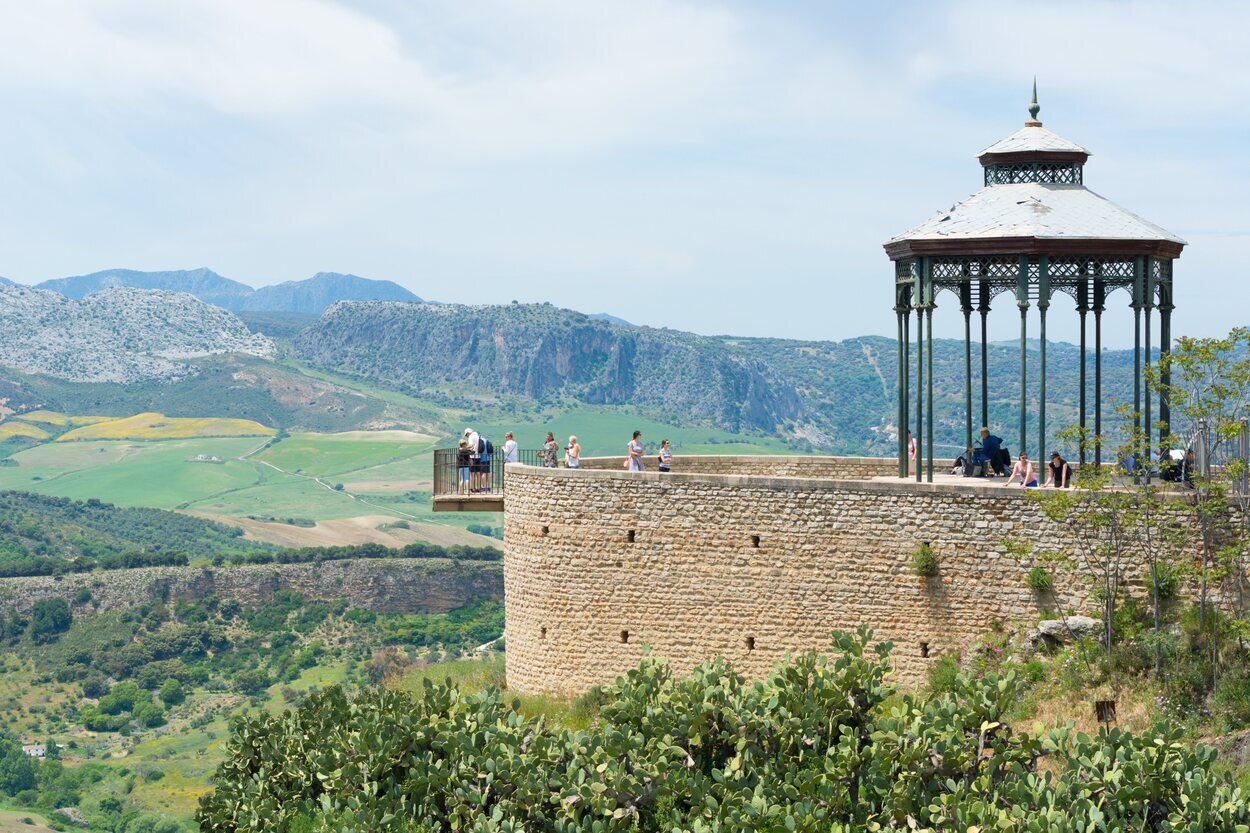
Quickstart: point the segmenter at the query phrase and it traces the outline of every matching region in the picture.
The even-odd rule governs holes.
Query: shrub
[[[297,711],[238,718],[212,792],[201,798],[196,819],[201,829],[240,832],[357,830],[385,833],[455,829],[628,832],[684,830],[828,831],[912,828],[933,830],[1022,829],[1016,819],[1036,830],[1197,830],[1234,833],[1250,822],[1250,809],[1229,777],[1216,770],[1214,749],[1184,745],[1180,731],[1165,728],[1134,734],[1116,729],[1089,735],[1061,727],[1036,738],[1006,722],[1024,687],[1015,674],[955,675],[950,694],[901,694],[889,684],[888,644],[872,648],[872,633],[835,634],[833,657],[810,653],[793,658],[756,683],[749,683],[723,660],[713,660],[678,678],[666,663],[649,658],[608,689],[598,719],[589,730],[564,729],[525,715],[496,688],[467,696],[450,684],[427,684],[415,695],[369,688],[352,700],[337,686],[311,696]],[[1034,772],[1041,756],[1048,758],[1046,778]],[[373,778],[362,793],[361,777]]]
[[[36,642],[48,642],[53,641],[72,624],[72,617],[68,605],[64,599],[56,598],[42,599],[34,603],[31,616],[30,631],[32,639]]]
[[[1157,590],[1158,598],[1162,601],[1171,600],[1177,597],[1181,584],[1182,575],[1180,569],[1173,565],[1165,562],[1161,562],[1156,565],[1150,579],[1152,596]]]
[[[1053,590],[1054,584],[1053,578],[1051,574],[1045,567],[1039,565],[1032,568],[1028,574],[1027,579],[1028,586],[1034,591],[1039,594],[1044,594]]]
[[[938,558],[930,544],[926,542],[921,545],[911,559],[911,570],[915,575],[923,577],[935,577],[938,573]]]

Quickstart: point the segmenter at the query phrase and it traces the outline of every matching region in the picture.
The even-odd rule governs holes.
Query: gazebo
[[[927,480],[932,482],[934,466],[933,357],[932,328],[937,296],[945,289],[958,298],[964,321],[965,361],[965,444],[973,445],[972,312],[980,314],[980,425],[988,425],[986,322],[994,298],[1010,292],[1020,315],[1020,358],[1019,445],[1013,452],[1037,450],[1038,460],[1047,448],[1046,397],[1046,323],[1051,301],[1060,293],[1071,296],[1080,321],[1079,426],[1087,432],[1087,315],[1093,312],[1093,438],[1102,436],[1102,316],[1111,293],[1125,289],[1134,320],[1133,412],[1139,429],[1152,432],[1152,395],[1142,370],[1151,363],[1153,310],[1159,310],[1159,352],[1170,351],[1174,263],[1186,242],[1084,187],[1084,166],[1090,152],[1042,127],[1034,82],[1029,118],[1021,129],[979,153],[985,186],[972,196],[883,244],[894,266],[898,341],[898,476],[909,476],[908,424],[917,442],[916,481],[922,480],[922,460],[927,460]],[[1040,339],[1036,430],[1029,442],[1026,335],[1032,307],[1036,307]],[[1167,400],[1160,396],[1158,418],[1165,426],[1169,419]],[[1101,443],[1094,442],[1094,463],[1101,463]],[[914,369],[910,318],[915,311]],[[1084,441],[1078,451],[1083,464],[1087,451]]]

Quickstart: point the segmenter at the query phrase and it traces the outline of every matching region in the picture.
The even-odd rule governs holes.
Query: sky
[[[894,333],[892,270],[880,244],[980,188],[979,151],[1022,126],[1035,75],[1044,125],[1091,150],[1085,185],[1189,241],[1176,269],[1176,334],[1215,335],[1249,322],[1245,252],[1250,241],[1250,49],[1250,4],[1175,2],[917,3],[481,0],[475,2],[256,0],[0,0],[0,274],[25,283],[116,267],[157,270],[206,266],[255,287],[333,270],[395,281],[427,299],[469,303],[544,302],[699,333],[827,339]],[[1077,320],[1061,297],[1047,318],[1051,337],[1074,340]],[[1128,306],[1105,314],[1108,344],[1132,344]],[[962,318],[947,295],[934,320],[937,336],[961,336]],[[991,316],[992,339],[1018,334],[1016,311],[1002,300]]]

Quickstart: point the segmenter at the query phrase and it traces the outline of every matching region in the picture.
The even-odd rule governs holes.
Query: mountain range
[[[272,357],[275,345],[268,337],[250,332],[236,316],[185,293],[118,287],[103,289],[82,299],[68,298],[50,291],[12,285],[0,286],[0,355],[5,365],[26,372],[43,374],[70,381],[125,384],[147,379],[175,380],[195,373],[193,367],[180,360],[230,353]]]
[[[888,455],[895,448],[897,371],[894,340],[875,336],[828,341],[707,336],[622,323],[545,304],[464,305],[341,299],[363,279],[322,274],[311,280],[269,288],[294,311],[229,311],[183,292],[125,287],[103,288],[79,300],[30,287],[0,286],[0,365],[0,406],[21,409],[49,403],[70,412],[97,413],[138,409],[190,416],[230,415],[282,427],[321,430],[399,426],[435,430],[448,413],[545,415],[588,406],[622,408],[684,426],[713,426],[741,434],[779,437],[798,450]],[[934,411],[939,449],[961,448],[964,429],[962,341],[934,340]],[[989,422],[1008,437],[1019,415],[1019,345],[989,344]],[[1049,419],[1056,429],[1076,421],[1079,352],[1073,345],[1052,342],[1048,348]],[[1131,351],[1103,352],[1105,415],[1131,396]],[[235,284],[207,270],[163,274],[167,285],[189,286],[209,297],[231,295],[233,305],[256,304],[257,290],[241,300]],[[118,274],[101,273],[61,287],[67,292],[81,292]],[[1030,342],[1028,390],[1036,390],[1037,342]],[[306,311],[334,301],[319,318]],[[378,389],[406,394],[401,401]],[[155,284],[152,273],[134,273]]]
[[[149,272],[127,269],[112,269],[81,275],[43,281],[35,288],[53,291],[71,299],[80,299],[106,288],[118,287],[185,292],[209,304],[233,311],[282,312],[318,315],[334,302],[346,300],[386,300],[420,302],[419,297],[391,281],[370,279],[348,274],[321,272],[308,279],[255,288],[223,276],[207,268]]]

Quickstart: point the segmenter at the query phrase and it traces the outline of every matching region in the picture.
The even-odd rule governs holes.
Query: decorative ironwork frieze
[[[1083,166],[1076,162],[1050,162],[1032,161],[1023,162],[990,164],[984,167],[984,182],[985,186],[1039,182],[1054,184],[1083,185]]]

